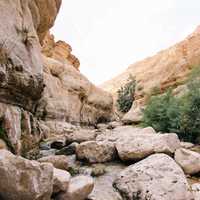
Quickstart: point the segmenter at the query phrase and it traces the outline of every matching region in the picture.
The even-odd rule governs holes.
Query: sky
[[[172,45],[182,40],[189,34],[193,32],[200,23],[200,0],[63,0],[62,6],[56,21],[55,25],[51,31],[57,40],[64,40],[72,46],[73,52],[79,59],[81,64],[80,71],[94,83],[98,85],[114,77],[125,70],[129,65],[146,57],[154,55],[155,53]]]

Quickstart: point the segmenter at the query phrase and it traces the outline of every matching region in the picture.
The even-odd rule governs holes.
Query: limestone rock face
[[[2,133],[1,137],[7,145],[9,150],[16,154],[20,154],[21,153],[25,155],[30,149],[34,148],[37,143],[41,140],[42,136],[37,120],[34,118],[32,114],[19,108],[19,107],[6,104],[0,103],[0,126],[2,130]]]
[[[37,116],[45,121],[52,120],[72,122],[76,122],[90,124],[94,124],[100,121],[109,121],[111,118],[113,113],[112,108],[113,101],[111,95],[94,86],[93,84],[89,82],[87,78],[85,77],[71,65],[64,64],[51,58],[44,57],[44,78],[46,86],[44,91],[43,96],[40,101],[37,108]]]
[[[180,142],[177,135],[175,134],[143,134],[139,134],[132,137],[128,137],[117,141],[116,146],[116,148],[120,158],[124,161],[139,160],[144,158],[154,153],[165,153],[170,155],[174,153],[176,149],[180,148]]]
[[[24,1],[16,0],[13,1],[9,0],[2,0],[0,3],[0,11],[1,15],[0,20],[0,100],[5,103],[17,105],[29,110],[33,110],[37,100],[40,98],[44,87],[43,85],[42,68],[42,62],[40,50],[40,46],[37,34],[34,28],[32,20],[32,16],[28,5],[28,1]]]
[[[1,199],[12,200],[49,200],[51,196],[52,192],[53,184],[53,168],[51,164],[41,164],[35,161],[30,161],[25,159],[21,157],[14,156],[13,154],[6,150],[0,150],[0,194]]]
[[[44,87],[43,82],[43,66],[41,54],[41,49],[38,37],[38,34],[41,41],[48,30],[52,27],[60,6],[62,0],[36,0],[32,1],[18,0],[2,0],[0,3],[0,11],[1,15],[0,20],[0,88],[0,101],[5,103],[12,104],[19,106],[30,111],[34,111],[37,101],[41,96]]]
[[[175,159],[177,163],[181,166],[186,174],[195,174],[200,172],[200,154],[196,152],[181,148],[177,150],[176,149],[175,155]]]
[[[173,159],[168,156],[164,154],[157,154],[150,156],[142,161],[128,167],[119,174],[117,179],[116,179],[114,184],[117,189],[121,194],[124,200],[130,200],[137,199],[144,200],[148,199],[163,200],[194,200],[193,194],[191,192],[188,184],[184,174],[182,170],[176,163]]]

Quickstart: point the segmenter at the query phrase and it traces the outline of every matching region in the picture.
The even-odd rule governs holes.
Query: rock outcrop
[[[165,50],[161,51],[155,55],[147,58],[143,60],[129,66],[126,71],[114,78],[108,81],[101,85],[102,88],[112,93],[116,97],[118,89],[125,84],[131,74],[136,80],[136,87],[135,98],[136,100],[131,109],[124,117],[124,122],[138,122],[140,119],[140,114],[139,109],[144,105],[151,95],[152,95],[156,92],[161,93],[165,92],[167,88],[171,87],[175,89],[175,94],[181,93],[185,90],[184,83],[193,68],[200,65],[200,51],[199,47],[200,41],[200,30],[198,27],[195,32],[187,37],[186,39]]]
[[[79,69],[80,63],[80,61],[72,53],[71,55],[72,50],[72,48],[70,45],[63,41],[59,41],[55,42],[54,36],[48,32],[45,37],[43,41],[42,48],[42,53],[46,56],[54,59],[60,61],[60,62],[69,64],[73,66],[77,69]]]

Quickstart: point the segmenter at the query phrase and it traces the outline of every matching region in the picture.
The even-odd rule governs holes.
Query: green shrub
[[[199,80],[195,80],[191,82],[188,85],[189,92],[183,98],[182,96],[181,111],[181,123],[180,132],[181,136],[184,140],[191,141],[195,141],[198,136],[199,138],[200,134],[200,82]]]
[[[146,126],[152,126],[156,131],[167,132],[173,132],[178,129],[179,129],[180,113],[179,104],[177,99],[173,96],[171,91],[169,91],[165,94],[160,96],[154,96],[150,99],[149,103],[145,109],[144,111],[143,120],[143,125]]]
[[[134,78],[130,76],[129,80],[128,81],[124,86],[119,89],[117,93],[118,93],[117,106],[119,111],[123,112],[124,113],[128,112],[130,109],[132,105],[134,100],[134,96],[135,92],[136,84],[135,78]]]
[[[180,139],[185,141],[194,142],[200,135],[200,80],[196,79],[190,81],[188,84],[188,93],[183,96],[178,98],[173,96],[171,91],[169,91],[163,95],[152,97],[144,111],[143,122],[143,126],[152,126],[156,131],[165,132],[172,132],[177,133]]]

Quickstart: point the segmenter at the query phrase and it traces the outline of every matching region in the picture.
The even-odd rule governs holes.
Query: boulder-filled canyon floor
[[[142,127],[138,124],[141,120],[142,110],[146,102],[148,91],[159,85],[161,92],[173,85],[173,93],[178,94],[185,90],[184,82],[193,66],[200,64],[200,33],[199,28],[184,40],[174,46],[128,68],[128,71],[105,84],[100,88],[91,83],[81,72],[80,62],[78,58],[72,54],[72,47],[64,41],[56,41],[50,31],[54,24],[62,2],[61,0],[0,0],[0,200],[7,200],[200,200],[200,143],[183,142],[176,133],[161,133],[150,126]],[[124,84],[129,74],[134,75],[140,84],[136,89],[135,100],[129,112],[124,115],[116,111],[116,91]]]

